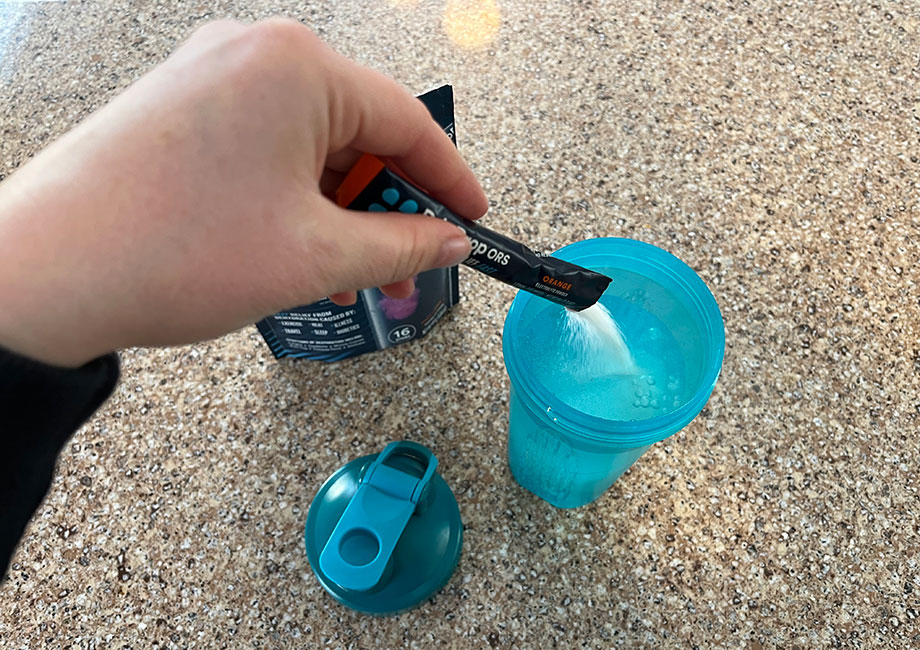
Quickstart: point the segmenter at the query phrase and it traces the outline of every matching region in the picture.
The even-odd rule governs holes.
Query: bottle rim
[[[704,325],[703,337],[708,346],[705,370],[693,395],[673,411],[646,419],[631,421],[610,419],[585,413],[565,403],[524,368],[518,344],[521,319],[531,301],[542,299],[522,291],[518,291],[506,317],[503,332],[503,354],[510,381],[530,408],[538,413],[542,411],[556,426],[567,434],[591,443],[620,447],[638,447],[660,441],[689,424],[704,407],[719,376],[724,355],[725,339],[723,319],[715,298],[703,280],[685,263],[670,253],[656,246],[636,240],[608,237],[575,242],[556,251],[553,256],[575,263],[598,267],[624,261],[635,263],[632,271],[641,274],[641,266],[653,267],[668,277],[681,290],[691,306],[697,310]]]

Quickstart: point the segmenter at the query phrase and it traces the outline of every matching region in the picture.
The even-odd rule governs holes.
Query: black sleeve
[[[27,524],[47,493],[58,455],[69,438],[111,394],[119,375],[118,357],[114,354],[98,358],[77,369],[62,368],[43,364],[0,349],[0,575],[5,576],[13,552]]]

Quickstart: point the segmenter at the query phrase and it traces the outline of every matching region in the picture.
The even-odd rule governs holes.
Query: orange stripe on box
[[[343,207],[349,206],[385,166],[381,160],[370,154],[364,154],[352,168],[336,191],[336,202],[338,206]]]

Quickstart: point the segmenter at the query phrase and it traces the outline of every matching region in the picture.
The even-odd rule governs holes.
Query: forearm
[[[104,192],[105,187],[88,187],[86,174],[79,169],[83,156],[70,154],[69,134],[31,160],[0,185],[0,334],[0,346],[33,359],[56,365],[76,367],[112,349],[90,349],[84,335],[92,326],[92,312],[77,321],[74,306],[86,301],[88,292],[95,291],[89,275],[102,263],[92,241],[100,235],[81,203],[81,196],[91,191]],[[96,291],[96,302],[104,301],[105,297]]]

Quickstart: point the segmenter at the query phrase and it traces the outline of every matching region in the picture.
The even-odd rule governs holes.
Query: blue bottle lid
[[[391,614],[413,607],[437,592],[448,581],[458,562],[462,544],[462,526],[458,505],[449,487],[436,471],[437,459],[427,447],[408,441],[390,443],[382,452],[353,460],[336,471],[322,486],[310,506],[305,529],[305,544],[309,562],[320,583],[334,597],[348,607],[372,614]]]

